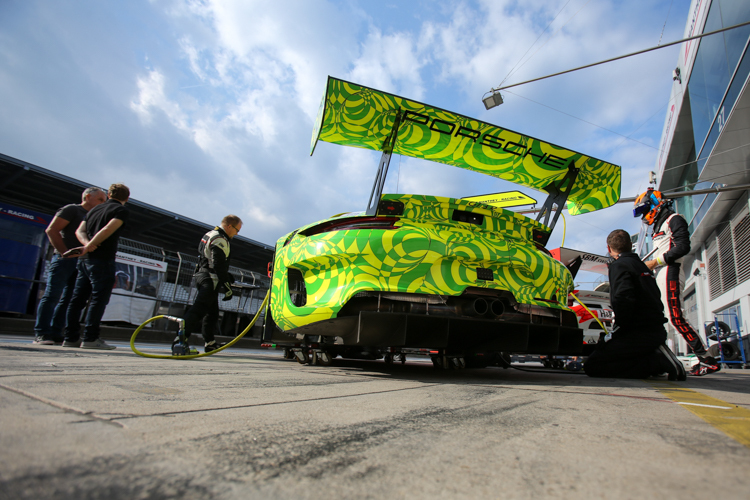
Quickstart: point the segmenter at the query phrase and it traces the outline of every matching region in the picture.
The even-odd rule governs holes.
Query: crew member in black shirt
[[[115,281],[116,266],[115,261],[119,237],[129,215],[129,209],[124,206],[130,195],[128,187],[122,184],[112,184],[108,192],[109,200],[91,210],[75,232],[83,246],[76,249],[79,253],[78,274],[73,295],[67,313],[64,347],[79,347],[89,349],[116,349],[100,339],[100,322],[110,298]],[[83,338],[80,337],[80,316],[90,296],[91,300],[86,317]]]
[[[607,238],[608,251],[614,259],[609,265],[610,300],[615,317],[615,327],[610,340],[599,344],[584,364],[584,371],[591,377],[642,378],[667,373],[669,380],[686,380],[686,373],[681,363],[665,343],[667,337],[664,325],[666,321],[658,287],[652,273],[635,253],[631,251],[631,242],[628,233],[623,230],[614,230]]]

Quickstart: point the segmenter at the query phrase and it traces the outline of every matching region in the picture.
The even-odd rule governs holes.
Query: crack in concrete
[[[127,428],[127,426],[111,419],[102,417],[92,412],[86,411],[51,400],[20,389],[14,388],[0,383],[0,388],[4,389],[57,408],[67,413],[72,413],[86,417],[91,420],[102,422],[109,425],[113,425],[122,428]]]
[[[431,384],[415,387],[411,387],[359,393],[334,396],[329,396],[292,400],[229,406],[212,408],[200,408],[188,410],[175,411],[147,414],[124,414],[120,416],[110,417],[114,420],[121,420],[134,418],[153,417],[171,417],[182,414],[219,411],[246,408],[299,403],[313,402],[320,401],[365,396],[390,393],[411,390],[422,389],[436,386],[439,384]]]

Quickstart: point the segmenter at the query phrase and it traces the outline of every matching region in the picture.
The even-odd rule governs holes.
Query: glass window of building
[[[693,145],[687,158],[673,158],[672,163],[678,164],[683,170],[676,183],[661,185],[661,190],[666,191],[680,188],[687,190],[708,188],[714,185],[714,178],[698,183],[699,176],[740,93],[750,73],[750,57],[746,56],[750,30],[750,26],[745,26],[701,39],[687,86],[687,93],[680,116],[692,126]],[[712,0],[703,33],[724,28],[750,20],[750,2],[746,0]],[[678,199],[676,209],[687,219],[691,234],[706,214],[717,195],[711,194]],[[716,183],[721,183],[721,179],[715,179]]]

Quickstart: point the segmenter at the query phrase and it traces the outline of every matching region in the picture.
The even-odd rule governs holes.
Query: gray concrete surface
[[[34,337],[34,329],[35,319],[29,318],[0,317],[0,334]],[[162,343],[171,341],[175,336],[177,328],[175,323],[169,322],[166,330],[148,327],[144,327],[137,335],[137,342],[142,343]],[[100,336],[104,341],[117,340],[129,342],[136,327],[132,325],[122,326],[114,326],[109,323],[102,323]],[[236,346],[244,348],[259,348],[261,331],[260,326],[256,325],[253,329],[237,342]],[[203,344],[202,334],[194,334],[191,339],[192,345],[199,346]],[[234,337],[217,335],[215,340],[225,343],[231,341]]]
[[[435,372],[428,360],[413,359],[403,366],[375,362],[338,360],[333,367],[304,366],[281,358],[279,352],[238,349],[193,361],[157,360],[138,357],[122,342],[116,351],[96,351],[31,345],[29,338],[2,335],[0,341],[0,489],[2,498],[127,499],[185,498],[194,499],[275,498],[519,498],[621,499],[640,498],[750,498],[750,449],[655,390],[654,384],[671,385],[661,380],[598,380],[575,374],[496,369]],[[726,370],[710,377],[692,378],[678,385],[747,409],[750,405],[750,371]],[[167,346],[149,345],[144,351],[166,353]]]

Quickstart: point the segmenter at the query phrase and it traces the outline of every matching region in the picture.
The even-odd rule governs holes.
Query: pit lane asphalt
[[[656,389],[675,386],[715,398],[745,413],[750,409],[750,371],[732,370],[673,384],[664,379],[634,380],[592,379],[576,373],[529,372],[497,368],[457,371],[435,371],[428,360],[415,358],[390,367],[381,361],[337,361],[333,367],[306,366],[282,359],[279,351],[232,349],[210,357],[187,361],[146,359],[135,355],[123,341],[114,352],[31,345],[29,337],[0,336],[0,490],[3,498],[125,499],[148,498],[230,499],[235,498],[579,498],[750,498],[750,449]],[[143,351],[163,354],[169,346],[145,345]]]

